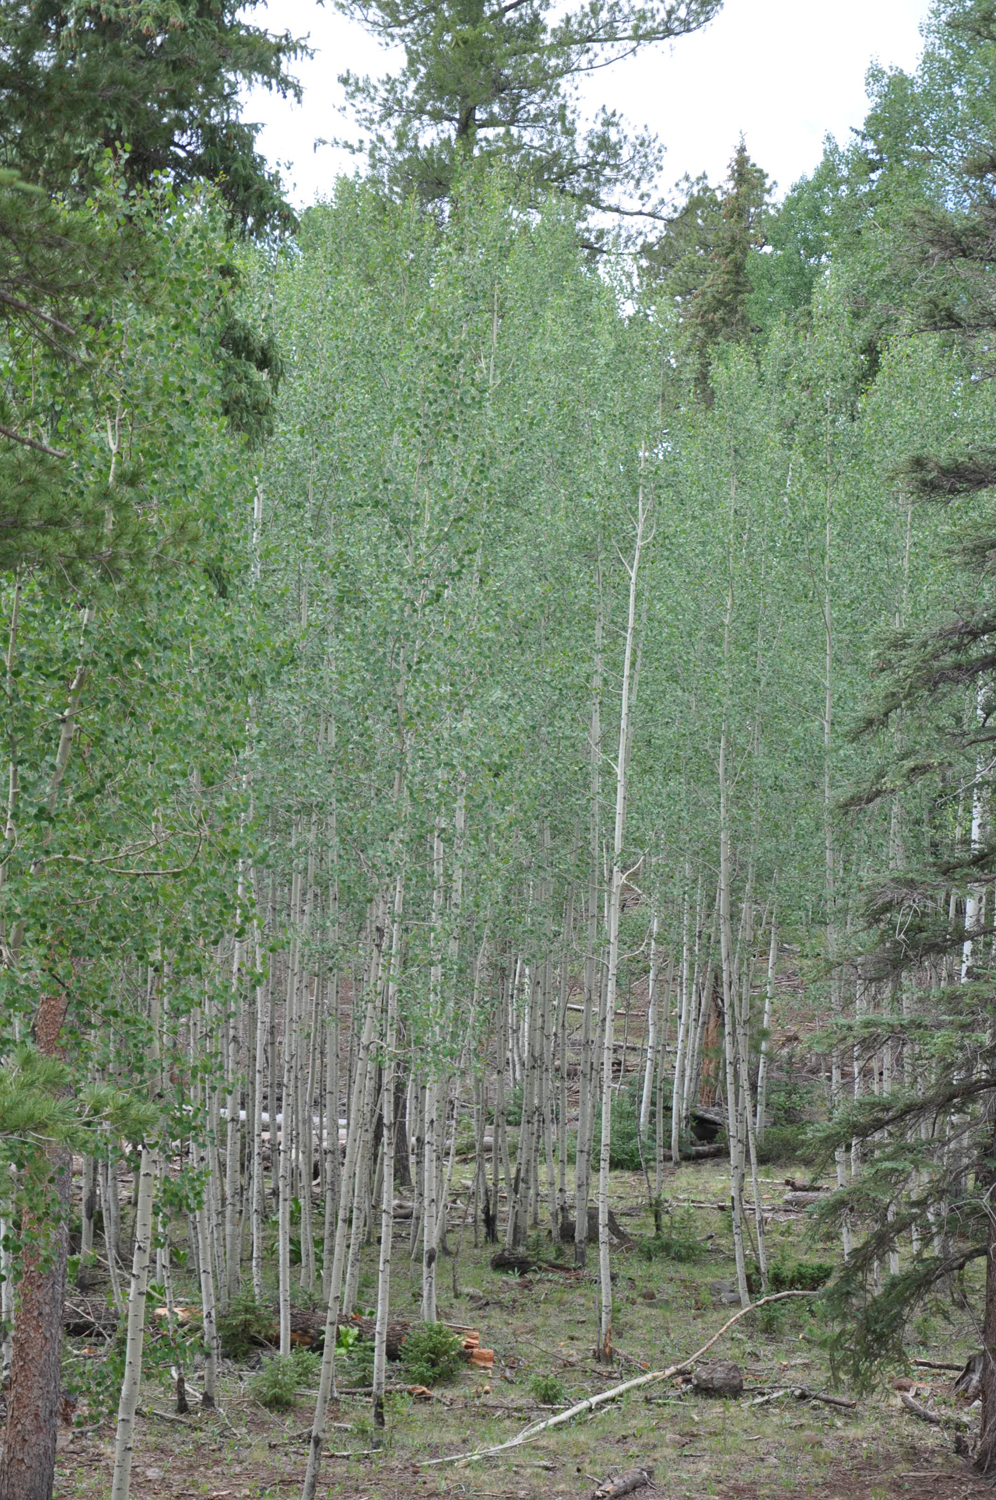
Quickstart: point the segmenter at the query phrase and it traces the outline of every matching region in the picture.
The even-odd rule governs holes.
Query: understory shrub
[[[464,1363],[461,1340],[445,1326],[439,1323],[418,1325],[407,1334],[401,1344],[401,1363],[407,1383],[428,1386],[446,1383],[454,1378]]]
[[[813,1260],[809,1261],[799,1260],[794,1261],[777,1259],[769,1267],[769,1288],[772,1293],[790,1290],[817,1290],[828,1282],[834,1274],[834,1263],[829,1261]]]
[[[529,1383],[529,1391],[537,1402],[547,1405],[556,1405],[564,1401],[564,1387],[562,1381],[555,1375],[549,1373],[534,1375]]]
[[[806,1162],[812,1159],[814,1152],[809,1140],[808,1127],[804,1124],[768,1125],[761,1140],[757,1144],[757,1157],[759,1164],[766,1165]]]
[[[254,1349],[272,1341],[275,1320],[272,1311],[257,1301],[252,1291],[243,1291],[234,1298],[225,1310],[217,1314],[217,1326],[222,1355],[232,1359],[243,1359]]]
[[[274,1355],[266,1359],[260,1370],[250,1378],[248,1385],[251,1396],[261,1405],[274,1412],[286,1412],[295,1406],[298,1388],[312,1380],[320,1365],[320,1356],[309,1350],[297,1348],[287,1356]]]
[[[648,1263],[660,1258],[682,1263],[688,1263],[699,1259],[704,1253],[703,1241],[689,1209],[680,1209],[674,1213],[664,1216],[661,1234],[637,1239],[637,1251]]]

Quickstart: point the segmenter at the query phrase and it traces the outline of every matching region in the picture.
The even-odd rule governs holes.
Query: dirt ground
[[[635,1497],[802,1500],[893,1500],[894,1496],[957,1500],[993,1493],[954,1452],[950,1432],[918,1423],[901,1405],[891,1378],[905,1372],[922,1378],[924,1370],[890,1371],[850,1408],[795,1396],[800,1387],[823,1394],[833,1391],[819,1329],[805,1302],[750,1314],[726,1334],[713,1354],[736,1361],[744,1371],[745,1391],[739,1401],[704,1398],[674,1380],[653,1384],[499,1456],[432,1463],[503,1442],[556,1407],[541,1405],[532,1385],[540,1375],[557,1380],[560,1407],[640,1373],[678,1362],[706,1341],[735,1310],[724,1300],[723,1283],[734,1274],[727,1214],[713,1207],[724,1197],[722,1170],[715,1163],[695,1163],[670,1179],[671,1199],[697,1259],[648,1259],[635,1248],[615,1254],[617,1367],[608,1373],[593,1363],[597,1290],[593,1276],[542,1270],[521,1278],[491,1271],[488,1246],[473,1247],[467,1230],[454,1267],[452,1258],[442,1266],[446,1292],[440,1318],[476,1327],[497,1358],[490,1379],[468,1371],[424,1401],[400,1391],[389,1396],[386,1447],[374,1452],[368,1398],[341,1396],[332,1408],[319,1494],[350,1500],[408,1500],[446,1495],[511,1500],[590,1496],[598,1482],[638,1467],[651,1469],[654,1487]],[[131,1491],[137,1500],[238,1500],[293,1496],[300,1484],[314,1397],[304,1388],[293,1411],[276,1416],[259,1405],[251,1392],[252,1359],[225,1364],[220,1411],[175,1419],[167,1374],[144,1384]],[[103,1500],[110,1488],[114,1421],[98,1422],[84,1395],[76,1412],[77,1431],[61,1435],[56,1496]],[[910,1356],[956,1363],[973,1351],[976,1336],[967,1314],[953,1305],[924,1318],[916,1328]],[[764,1186],[771,1217],[769,1255],[821,1255],[805,1219],[780,1213],[786,1169],[767,1168]],[[640,1202],[641,1179],[614,1173],[614,1207],[631,1235],[647,1236],[653,1227]],[[397,1252],[393,1300],[398,1316],[417,1311],[418,1275]],[[930,1373],[918,1394],[942,1412],[954,1411],[946,1374]],[[361,1302],[373,1296],[376,1246],[361,1279]],[[89,1357],[85,1340],[70,1340],[66,1360],[77,1367]]]

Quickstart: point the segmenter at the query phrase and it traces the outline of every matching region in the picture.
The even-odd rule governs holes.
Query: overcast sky
[[[922,45],[919,30],[930,0],[835,0],[831,7],[813,0],[728,0],[718,18],[701,32],[621,64],[599,76],[587,101],[621,109],[633,126],[649,126],[667,146],[666,185],[705,170],[714,181],[722,177],[741,130],[751,154],[784,191],[817,164],[827,131],[843,141],[863,120],[865,109],[864,76],[870,61],[911,69]],[[305,90],[303,105],[295,106],[258,91],[249,96],[245,118],[265,122],[259,145],[271,162],[283,164],[295,203],[304,206],[329,189],[338,172],[355,170],[355,159],[331,147],[315,147],[316,139],[356,134],[341,110],[343,99],[336,75],[347,70],[378,74],[391,70],[392,59],[358,25],[348,22],[329,5],[320,8],[313,0],[271,0],[253,14],[258,24],[310,38],[316,57],[297,68]]]

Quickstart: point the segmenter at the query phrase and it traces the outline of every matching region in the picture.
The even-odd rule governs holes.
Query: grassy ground
[[[640,1372],[679,1362],[706,1341],[735,1311],[712,1286],[734,1276],[728,1214],[695,1207],[677,1239],[692,1259],[646,1258],[633,1249],[614,1255],[618,1365],[609,1373],[595,1365],[596,1287],[593,1277],[541,1271],[520,1279],[490,1271],[488,1246],[474,1249],[466,1234],[456,1264],[457,1296],[453,1293],[453,1259],[441,1263],[441,1318],[480,1328],[482,1344],[495,1350],[494,1374],[487,1380],[468,1371],[426,1401],[392,1394],[386,1447],[373,1455],[368,1399],[341,1397],[330,1411],[329,1448],[358,1456],[325,1458],[319,1494],[369,1500],[456,1495],[521,1500],[590,1495],[597,1482],[638,1466],[652,1468],[656,1490],[664,1496],[757,1500],[770,1496],[866,1497],[931,1496],[937,1500],[990,1493],[953,1452],[949,1435],[918,1423],[906,1413],[887,1379],[851,1411],[789,1396],[755,1407],[757,1394],[798,1384],[823,1393],[832,1387],[817,1328],[803,1303],[747,1315],[712,1353],[739,1362],[747,1385],[741,1401],[706,1399],[672,1381],[639,1390],[572,1424],[495,1458],[433,1466],[431,1460],[502,1442],[550,1410],[536,1398],[537,1376],[553,1377],[564,1405]],[[277,1417],[256,1403],[250,1389],[252,1360],[224,1368],[221,1413],[192,1415],[182,1423],[153,1415],[173,1411],[168,1380],[146,1382],[137,1437],[133,1493],[138,1498],[292,1496],[303,1475],[306,1435],[314,1400],[302,1391],[294,1410]],[[75,1437],[61,1436],[56,1496],[104,1497],[108,1493],[113,1445],[112,1421]],[[769,1230],[769,1255],[828,1257],[835,1247],[812,1247],[803,1219],[777,1220],[787,1169],[766,1168],[765,1190],[774,1214]],[[953,1322],[920,1325],[918,1356],[955,1362],[971,1353],[977,1342],[967,1315],[952,1311]],[[712,1162],[685,1166],[669,1183],[671,1201],[723,1202],[723,1168]],[[638,1237],[652,1233],[651,1217],[640,1205],[641,1178],[614,1173],[613,1206],[627,1230]],[[403,1257],[408,1236],[397,1226],[393,1311],[417,1316],[420,1282]],[[369,1248],[360,1301],[373,1297],[376,1247]],[[80,1366],[86,1342],[78,1339],[69,1359]]]

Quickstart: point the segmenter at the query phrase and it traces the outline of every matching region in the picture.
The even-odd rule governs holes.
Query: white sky
[[[836,0],[829,6],[819,0],[728,0],[718,18],[702,31],[599,74],[585,98],[592,107],[605,103],[622,111],[632,126],[649,126],[667,146],[664,187],[705,170],[714,181],[722,178],[739,134],[744,133],[750,153],[784,191],[818,163],[827,131],[843,141],[865,115],[864,72],[873,59],[887,66],[914,67],[920,48],[919,28],[929,9],[929,0]],[[337,173],[355,171],[356,158],[331,147],[313,147],[317,138],[356,136],[349,119],[340,112],[344,99],[336,77],[345,70],[378,75],[391,70],[392,59],[357,25],[314,0],[269,0],[252,14],[256,24],[310,38],[317,55],[297,68],[306,93],[300,107],[256,90],[248,97],[245,119],[264,123],[259,146],[272,163],[289,164],[283,172],[300,207],[329,190]]]

